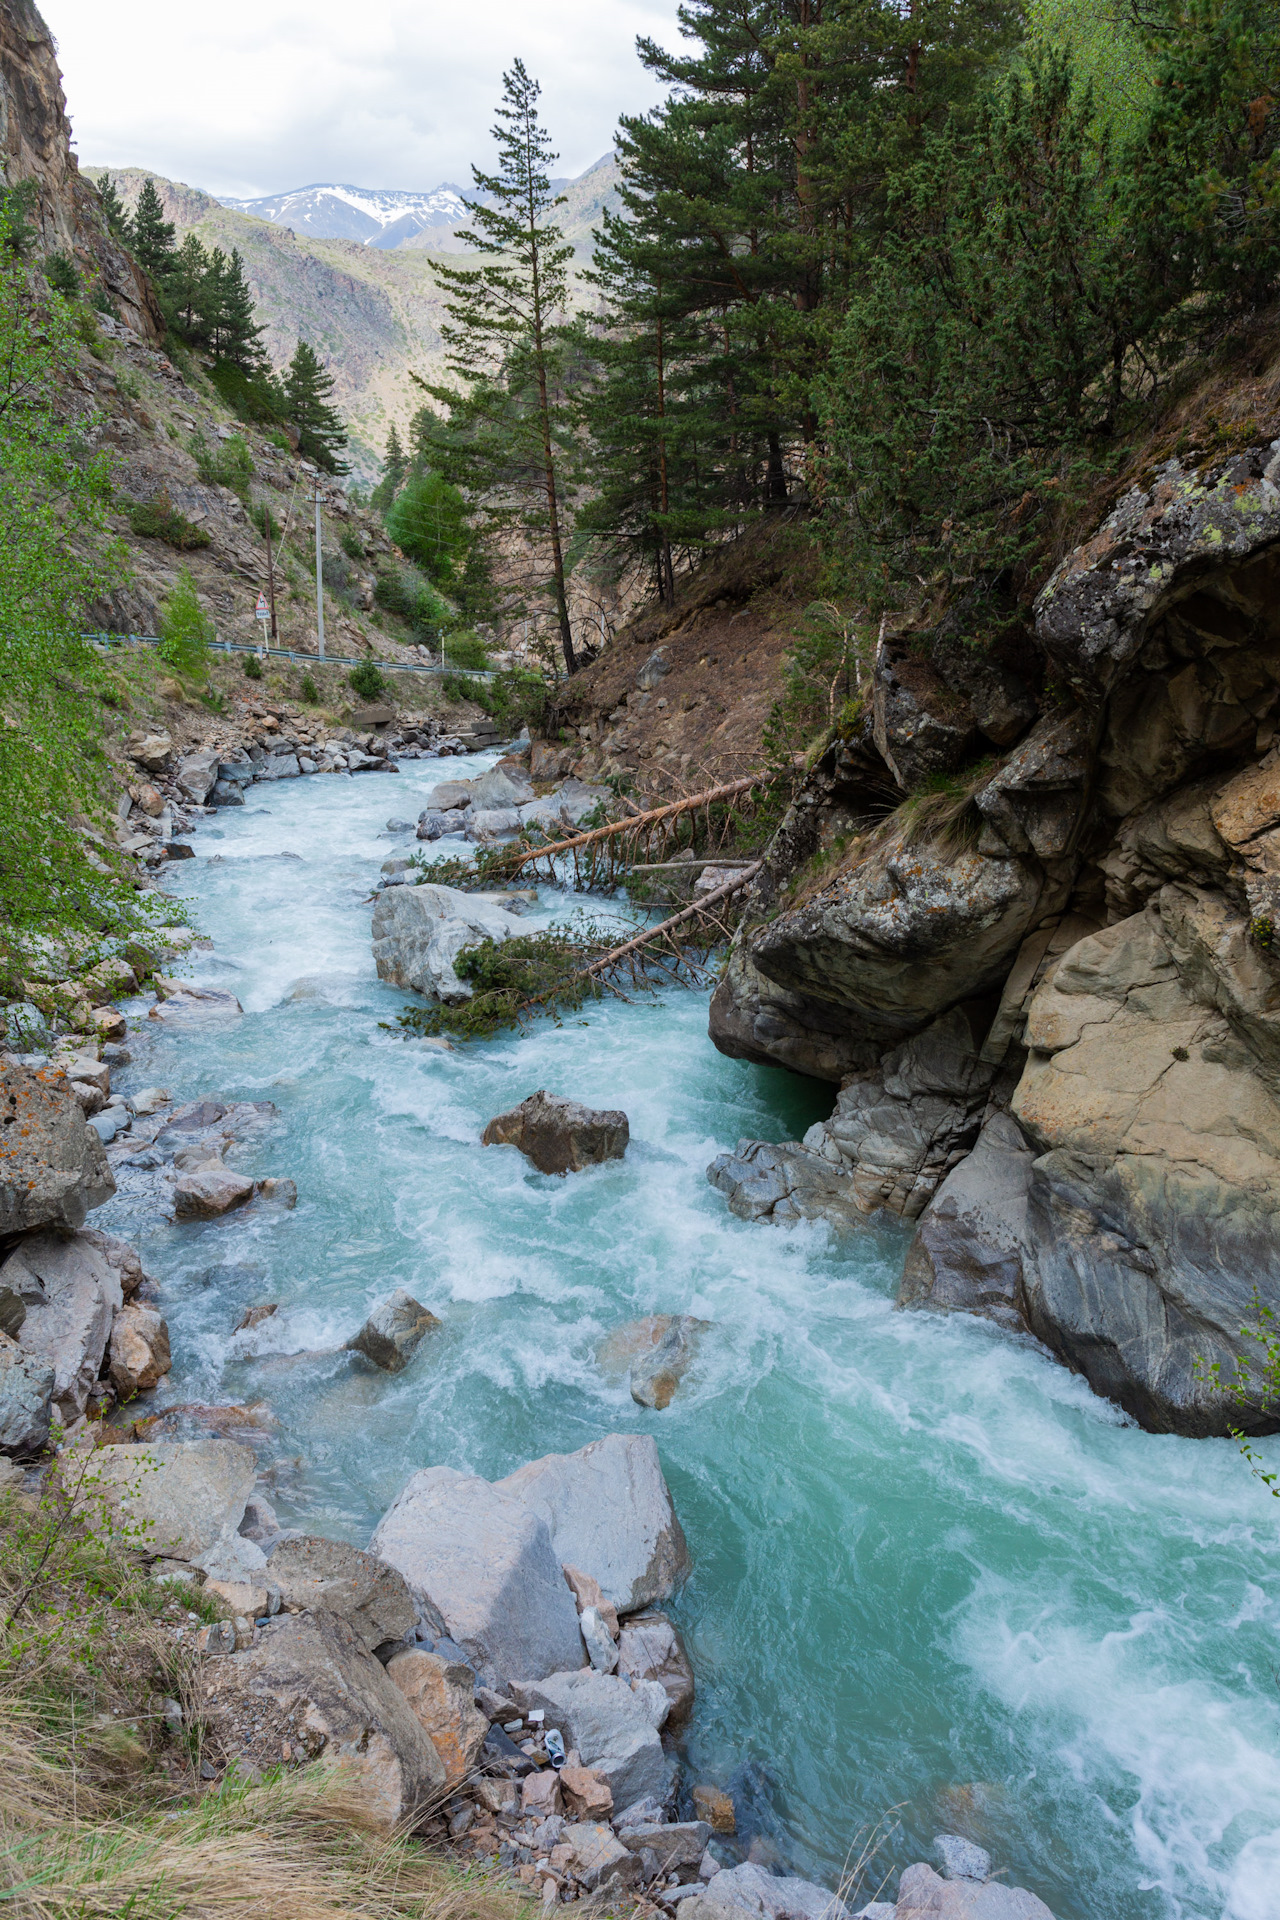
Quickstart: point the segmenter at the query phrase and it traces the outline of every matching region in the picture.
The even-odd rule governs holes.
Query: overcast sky
[[[504,68],[518,55],[542,84],[544,116],[562,160],[556,171],[576,175],[609,149],[619,112],[647,109],[659,95],[633,51],[637,33],[677,45],[676,0],[456,0],[437,8],[399,0],[219,0],[196,6],[162,0],[41,0],[56,38],[77,151],[83,165],[140,165],[215,193],[249,196],[325,181],[383,188],[428,189],[445,180],[470,185],[469,163],[491,164],[490,132]]]

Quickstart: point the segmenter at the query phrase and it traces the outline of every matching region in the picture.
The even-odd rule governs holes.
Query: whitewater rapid
[[[697,1668],[698,1706],[682,1747],[691,1778],[723,1783],[785,1864],[835,1885],[859,1831],[895,1808],[894,1862],[928,1858],[936,1831],[964,1832],[1066,1920],[1275,1920],[1280,1913],[1280,1511],[1230,1444],[1144,1434],[1038,1350],[974,1320],[899,1313],[892,1307],[908,1232],[884,1222],[846,1240],[737,1222],[704,1178],[708,1161],[743,1137],[793,1139],[831,1107],[830,1089],[719,1056],[706,1038],[706,996],[671,991],[653,1004],[602,1003],[578,1017],[447,1054],[404,1040],[393,1024],[405,996],[375,980],[367,898],[381,861],[411,844],[385,823],[414,817],[439,778],[473,776],[493,755],[377,775],[273,783],[203,824],[171,881],[214,946],[194,959],[195,978],[236,992],[244,1019],[176,1032],[143,1019],[117,1086],[274,1101],[279,1121],[232,1163],[297,1180],[297,1211],[260,1207],[205,1225],[175,1225],[122,1195],[93,1218],[134,1236],[161,1283],[175,1366],[154,1402],[268,1400],[281,1425],[268,1491],[283,1520],[361,1542],[411,1469],[440,1462],[495,1478],[528,1459],[622,1429],[656,1436],[696,1565],[674,1608]],[[484,1122],[539,1087],[629,1113],[627,1159],[562,1181],[535,1173],[514,1150],[480,1147]],[[650,1312],[693,1313],[717,1325],[668,1411],[642,1410],[594,1358],[608,1330]],[[331,1352],[394,1287],[404,1286],[445,1322],[404,1375],[388,1378]],[[578,910],[574,897],[543,889],[534,925]],[[245,1308],[272,1300],[281,1310],[249,1335],[231,1336]]]

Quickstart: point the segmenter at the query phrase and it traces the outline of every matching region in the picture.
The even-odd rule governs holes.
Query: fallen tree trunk
[[[744,868],[731,880],[705,894],[703,898],[631,940],[601,956],[580,971],[579,977],[588,977],[611,965],[615,964],[664,935],[680,924],[699,915],[746,886],[764,864],[761,858]]]
[[[643,831],[688,811],[739,795],[765,783],[765,775],[753,775],[743,777],[659,808],[632,816],[563,841],[525,850],[513,856],[510,866],[514,872],[530,862],[560,855],[625,834]]]

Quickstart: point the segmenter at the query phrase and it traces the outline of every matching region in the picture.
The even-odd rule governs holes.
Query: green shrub
[[[264,675],[260,659],[257,654],[250,653],[242,656],[242,665],[245,676],[252,681],[260,681]]]
[[[156,538],[181,551],[196,550],[210,546],[210,536],[173,508],[163,493],[148,501],[130,502],[127,511],[131,530],[136,536]]]
[[[301,678],[300,687],[300,694],[303,701],[309,704],[318,704],[320,696],[315,680],[309,673],[304,673]]]
[[[348,558],[358,563],[364,560],[364,549],[360,536],[354,529],[344,528],[341,533],[340,540],[341,548]]]
[[[285,416],[285,402],[283,394],[273,376],[267,373],[249,373],[225,360],[219,360],[209,375],[210,382],[224,402],[240,419],[250,424],[268,424],[281,421]]]
[[[190,449],[196,461],[199,476],[206,484],[226,487],[237,494],[248,505],[249,487],[253,472],[252,460],[248,444],[237,434],[211,448],[199,433],[191,437]]]
[[[357,665],[348,676],[348,683],[360,698],[370,701],[376,700],[387,689],[388,683],[372,660],[364,660]]]
[[[52,288],[67,299],[76,299],[81,291],[80,277],[73,261],[65,253],[55,252],[47,257],[44,263],[44,275]]]
[[[194,677],[203,677],[207,670],[207,648],[215,636],[214,626],[199,602],[195,582],[188,570],[184,567],[179,573],[177,582],[165,605],[160,621],[159,657],[167,664]]]
[[[484,645],[473,632],[461,631],[447,637],[444,644],[445,660],[452,666],[472,671],[486,671],[491,663]]]
[[[414,567],[387,568],[377,576],[375,598],[379,606],[407,621],[417,632],[432,635],[453,622],[455,616],[449,605],[429,582]]]
[[[525,724],[534,732],[541,727],[546,708],[548,693],[547,685],[537,674],[520,669],[496,674],[488,682],[457,673],[445,673],[441,682],[446,698],[453,701],[468,701],[478,706],[501,726],[514,734]]]
[[[475,537],[469,521],[469,510],[461,491],[434,472],[408,477],[386,514],[386,525],[391,538],[404,553],[417,563],[437,586],[452,592],[461,582]]]
[[[249,516],[253,525],[265,537],[269,523],[273,543],[278,543],[282,529],[282,523],[276,516],[268,502],[254,502],[249,507]]]

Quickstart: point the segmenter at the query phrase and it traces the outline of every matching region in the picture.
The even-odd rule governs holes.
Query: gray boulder
[[[503,835],[516,833],[522,825],[521,815],[514,807],[482,809],[474,807],[467,814],[466,838],[474,842],[485,842]]]
[[[567,1749],[578,1750],[582,1763],[610,1787],[614,1805],[625,1806],[646,1796],[662,1797],[666,1787],[666,1767],[659,1733],[646,1709],[646,1702],[618,1678],[588,1669],[576,1672],[557,1672],[543,1678],[513,1685],[514,1696],[524,1714],[541,1709],[546,1713],[545,1725],[561,1731]]]
[[[620,1110],[592,1110],[561,1096],[538,1090],[512,1109],[492,1119],[483,1131],[483,1145],[509,1144],[518,1148],[540,1171],[562,1175],[613,1159],[623,1159],[629,1140],[629,1125],[626,1114]]]
[[[698,1898],[682,1903],[682,1920],[739,1920],[742,1915],[767,1916],[767,1920],[849,1920],[848,1910],[839,1897],[822,1887],[795,1876],[774,1876],[753,1862],[746,1862],[716,1874]]]
[[[396,1374],[405,1368],[427,1333],[442,1326],[441,1321],[402,1289],[398,1289],[376,1308],[358,1333],[346,1343],[346,1350],[358,1352],[384,1371]]]
[[[53,1069],[29,1069],[11,1061],[0,1067],[0,1231],[3,1237],[51,1226],[73,1231],[83,1224],[87,1211],[109,1198],[116,1188],[101,1139],[91,1128],[61,1073]]]
[[[916,1863],[902,1871],[895,1913],[897,1920],[1055,1920],[1050,1909],[1031,1892],[992,1881],[981,1883],[968,1879],[943,1879],[926,1864]]]
[[[425,841],[435,841],[447,835],[461,831],[461,816],[456,812],[425,811],[419,816],[416,826],[416,838]]]
[[[95,1455],[96,1490],[114,1516],[126,1542],[142,1551],[202,1565],[236,1564],[240,1548],[253,1546],[236,1535],[256,1478],[256,1459],[250,1448],[223,1439],[205,1439],[184,1444],[168,1442],[102,1446]],[[255,1549],[257,1566],[263,1565],[262,1551]]]
[[[614,1823],[619,1843],[635,1854],[647,1849],[656,1854],[661,1872],[668,1874],[682,1867],[698,1867],[712,1836],[712,1830],[707,1822],[696,1820],[690,1822],[629,1825]]]
[[[617,1840],[608,1825],[587,1821],[579,1821],[564,1826],[559,1843],[571,1849],[568,1865],[575,1879],[591,1893],[604,1888],[612,1881],[625,1886],[634,1886],[640,1878],[639,1860]]]
[[[0,1268],[0,1285],[20,1295],[27,1309],[17,1340],[25,1353],[54,1368],[53,1404],[64,1423],[69,1425],[83,1414],[101,1373],[114,1318],[124,1304],[120,1276],[99,1248],[81,1234],[68,1238],[44,1232],[24,1240]]]
[[[375,907],[372,926],[373,954],[379,978],[449,1005],[461,1004],[471,997],[472,988],[457,976],[453,964],[462,948],[488,938],[503,940],[512,932],[512,919],[502,911],[455,889],[430,883],[392,889],[381,894]]]
[[[177,770],[177,784],[192,801],[202,805],[206,802],[213,787],[219,776],[219,754],[213,751],[201,751],[184,756],[179,762]]]
[[[48,1443],[55,1375],[53,1366],[42,1358],[24,1352],[6,1332],[0,1335],[0,1453],[21,1458],[38,1453]]]
[[[472,783],[465,781],[447,781],[439,784],[427,795],[426,810],[444,812],[468,808],[471,803]]]
[[[695,1687],[692,1664],[679,1631],[665,1615],[655,1610],[629,1616],[622,1624],[617,1645],[617,1674],[629,1682],[655,1682],[663,1688],[669,1699],[668,1730],[674,1730],[688,1721],[693,1708]]]
[[[446,1770],[406,1699],[362,1643],[350,1622],[330,1612],[282,1616],[268,1623],[255,1647],[208,1663],[205,1669],[205,1709],[226,1756],[273,1768],[285,1760],[320,1760],[341,1765],[344,1789],[362,1804],[366,1821],[383,1835],[414,1823],[446,1786]]]
[[[975,1313],[1017,1332],[1028,1326],[1022,1251],[1028,1241],[1027,1198],[1035,1155],[1014,1120],[999,1112],[986,1123],[971,1154],[950,1173],[921,1220],[906,1257],[898,1298],[899,1306]]]
[[[526,1504],[483,1479],[438,1466],[413,1474],[374,1531],[369,1550],[403,1574],[424,1622],[437,1634],[445,1633],[465,1651],[484,1683],[500,1690],[513,1678],[537,1678],[584,1664],[576,1608],[544,1520]]]
[[[516,1500],[546,1525],[557,1561],[590,1574],[619,1614],[634,1612],[669,1597],[691,1569],[689,1551],[662,1472],[655,1441],[649,1436],[610,1434],[570,1454],[552,1454],[523,1466],[494,1486],[497,1493]]]
[[[534,798],[533,786],[526,776],[494,766],[476,779],[470,786],[470,803],[473,810],[514,809]]]
[[[293,1535],[278,1540],[267,1553],[268,1579],[279,1590],[281,1606],[286,1612],[327,1612],[340,1615],[348,1622],[369,1651],[385,1643],[404,1640],[414,1629],[417,1611],[404,1579],[393,1567],[348,1543],[311,1535]]]
[[[733,1151],[719,1154],[707,1169],[707,1181],[726,1195],[730,1211],[742,1219],[791,1226],[803,1221],[822,1221],[844,1230],[865,1228],[867,1211],[851,1173],[795,1142],[769,1143],[742,1139]]]
[[[982,1848],[961,1836],[953,1834],[939,1834],[934,1837],[935,1851],[942,1864],[944,1877],[949,1880],[962,1879],[983,1883],[991,1877],[991,1856]]]

